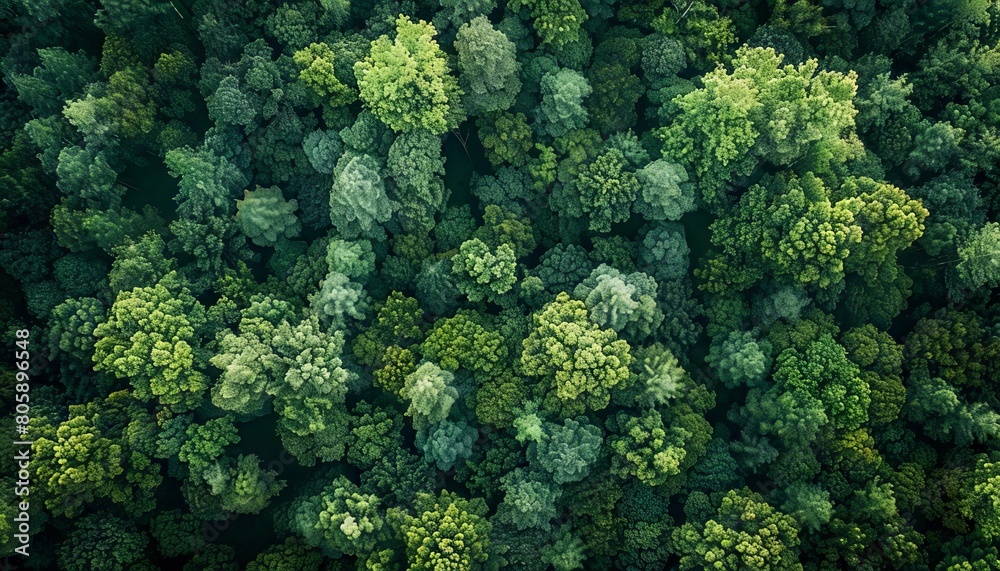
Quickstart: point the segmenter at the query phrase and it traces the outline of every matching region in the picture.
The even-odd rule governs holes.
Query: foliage
[[[435,226],[434,215],[445,207],[449,194],[441,177],[444,173],[445,159],[441,155],[441,139],[425,130],[401,133],[389,148],[386,166],[386,170],[396,183],[396,188],[393,194],[400,205],[398,213],[399,221],[404,230],[415,232],[425,232]]]
[[[452,406],[458,398],[458,393],[456,389],[449,385],[454,379],[454,375],[431,362],[425,362],[414,371],[406,377],[401,395],[405,399],[410,401],[407,415],[412,417],[414,428],[423,429],[435,424],[440,423],[446,419]]]
[[[34,455],[35,468],[33,474],[40,486],[45,505],[53,515],[77,517],[88,503],[101,498],[109,499],[115,503],[127,505],[130,512],[137,515],[155,508],[151,493],[161,482],[159,467],[152,463],[143,451],[132,446],[123,433],[131,417],[142,418],[143,413],[126,391],[121,391],[85,404],[74,404],[69,407],[69,417],[63,422],[48,422],[43,418],[35,436]]]
[[[274,246],[279,240],[295,238],[299,235],[300,225],[295,215],[298,205],[296,200],[284,201],[281,190],[276,187],[266,188],[259,187],[254,191],[246,190],[243,201],[236,200],[237,209],[236,218],[246,236],[259,246]]]
[[[293,526],[312,545],[320,548],[326,553],[334,554],[363,555],[371,552],[383,536],[385,523],[381,513],[379,499],[374,495],[362,493],[359,487],[341,475],[325,486],[319,495],[305,498],[295,510],[293,516]]]
[[[387,222],[396,208],[396,204],[387,197],[385,190],[379,162],[370,155],[353,155],[344,154],[338,163],[334,173],[333,187],[330,194],[330,219],[336,229],[346,238],[351,239],[361,237],[380,240],[386,238],[381,224]]]
[[[513,249],[507,244],[502,244],[493,252],[478,237],[463,243],[453,260],[453,272],[456,278],[456,285],[461,292],[467,295],[470,301],[479,301],[485,298],[494,300],[511,289],[516,281],[514,273],[516,266],[516,260]]]
[[[719,343],[713,343],[706,361],[715,366],[719,380],[729,388],[734,388],[740,385],[753,386],[762,380],[770,368],[770,344],[766,341],[757,342],[752,332],[741,332],[733,331]]]
[[[450,470],[456,463],[469,457],[472,452],[472,447],[478,436],[476,429],[461,421],[455,422],[444,420],[423,432],[418,432],[416,443],[417,447],[423,449],[426,461],[435,464],[438,469],[445,471]]]
[[[232,213],[236,202],[231,199],[231,192],[236,188],[245,186],[242,173],[225,157],[218,156],[206,149],[193,150],[185,147],[167,152],[165,162],[172,175],[180,178],[179,191],[175,199],[178,203],[178,219],[171,223],[170,228],[177,240],[171,243],[171,249],[185,252],[196,259],[198,269],[209,277],[219,277],[225,266],[224,257],[228,255],[240,256],[240,240],[235,239],[239,231]]]
[[[632,360],[627,341],[618,339],[614,330],[602,329],[590,320],[584,302],[570,299],[567,294],[561,293],[533,317],[534,328],[524,341],[521,364],[527,374],[541,378],[545,391],[545,405],[547,409],[565,415],[582,413],[586,410],[600,410],[606,407],[610,399],[610,391],[628,377],[628,368]]]
[[[574,289],[574,297],[582,299],[588,308],[591,320],[599,326],[613,329],[631,340],[641,340],[653,334],[663,320],[663,315],[656,303],[657,287],[655,280],[639,271],[626,275],[603,263]]]
[[[453,317],[438,320],[419,348],[427,358],[437,361],[444,370],[454,371],[460,368],[488,376],[498,373],[503,363],[507,352],[502,336],[487,325],[479,314],[466,310],[457,312]]]
[[[652,408],[638,416],[631,416],[621,411],[607,422],[613,434],[609,439],[609,445],[613,453],[611,472],[622,477],[634,476],[641,482],[647,485],[654,486],[664,483],[670,477],[680,473],[681,462],[687,453],[681,444],[692,434],[683,428],[665,426],[661,414]]]
[[[793,166],[799,162],[819,171],[827,169],[832,160],[842,161],[853,155],[857,141],[843,135],[853,126],[856,113],[852,101],[856,88],[856,74],[820,71],[816,59],[795,66],[782,64],[782,57],[772,49],[743,47],[736,51],[731,74],[721,67],[703,76],[704,87],[678,97],[675,102],[681,112],[679,121],[661,130],[658,135],[663,141],[664,158],[683,166],[696,178],[706,204],[713,207],[721,204],[720,189],[731,174],[748,175],[754,159],[766,161],[781,167]]]
[[[594,161],[584,165],[579,169],[575,183],[580,202],[580,210],[589,216],[589,229],[603,233],[610,231],[612,223],[623,222],[628,219],[631,207],[638,193],[640,182],[623,153],[617,149],[612,149],[597,156]]]
[[[560,485],[581,480],[586,477],[591,467],[598,459],[603,438],[602,432],[599,427],[589,424],[585,417],[566,418],[562,425],[546,423],[528,445],[528,457],[532,465],[550,473],[553,482]]]
[[[561,493],[556,484],[532,478],[525,469],[516,469],[502,479],[502,488],[504,492],[504,498],[497,509],[497,513],[493,520],[499,523],[512,526],[519,530],[523,530],[531,528],[548,529],[550,520],[557,515],[556,501]]]
[[[204,357],[201,353],[201,329],[205,324],[205,311],[173,271],[154,285],[121,292],[110,309],[107,320],[93,329],[95,339],[93,359],[97,370],[106,370],[120,378],[130,378],[137,398],[148,400],[154,399],[181,412],[199,406],[208,381],[200,369],[204,369]]]
[[[419,571],[426,571],[438,569],[482,569],[489,558],[489,536],[492,525],[485,519],[486,507],[482,500],[468,500],[443,490],[438,497],[428,494],[421,494],[416,499],[414,505],[417,515],[403,514],[399,527],[406,550],[408,568]]]
[[[59,548],[59,567],[74,571],[89,569],[107,571],[124,570],[141,558],[149,538],[144,532],[128,531],[124,521],[112,515],[95,513],[81,519],[73,533]]]
[[[795,551],[799,543],[798,533],[799,529],[794,519],[771,506],[757,493],[744,488],[740,490],[731,490],[715,502],[717,506],[707,521],[696,523],[686,523],[673,532],[673,540],[681,556],[680,569],[716,568],[721,569],[789,570],[802,568]]]
[[[538,114],[544,128],[544,133],[554,137],[560,137],[572,130],[585,127],[589,118],[588,111],[582,105],[583,99],[591,94],[592,89],[584,76],[571,69],[559,69],[558,71],[546,73],[541,79],[541,87],[542,99]]]
[[[309,87],[323,103],[332,107],[348,104],[354,101],[356,97],[352,90],[337,78],[334,64],[335,56],[334,51],[326,44],[321,42],[312,44],[294,53],[293,59],[300,69],[299,74],[299,80]]]
[[[189,553],[199,549],[204,545],[204,540],[201,536],[203,526],[201,521],[191,514],[182,512],[178,509],[159,514],[155,517],[151,525],[151,533],[158,545],[160,553],[168,557],[173,557]]]
[[[576,39],[581,25],[587,20],[588,16],[577,0],[515,0],[510,7],[515,10],[527,9],[534,20],[533,26],[536,33],[544,44],[550,44],[558,48]]]
[[[688,180],[688,176],[683,167],[659,159],[650,163],[638,171],[636,175],[641,188],[634,206],[635,210],[649,220],[678,220],[685,213],[694,210],[695,204],[693,189]]]
[[[1000,282],[1000,75],[998,7],[987,0],[884,1],[448,0],[309,1],[2,0],[0,121],[0,339],[11,360],[0,372],[4,430],[20,439],[4,447],[3,483],[17,493],[0,501],[0,558],[30,547],[29,569],[214,570],[743,570],[974,571],[999,569],[1000,506],[1000,312],[994,298]]]
[[[993,288],[1000,285],[1000,272],[997,261],[1000,257],[1000,253],[997,249],[1000,245],[1000,224],[991,223],[984,226],[968,237],[964,243],[958,248],[959,262],[957,266],[959,277],[965,287],[974,290],[984,286]]]
[[[516,60],[515,45],[500,31],[496,30],[485,16],[479,16],[460,26],[454,44],[458,57],[459,82],[464,93],[463,102],[468,114],[479,115],[487,112],[506,110],[511,106],[520,89],[519,66]]]
[[[515,113],[499,112],[489,116],[493,120],[487,121],[477,121],[477,126],[481,143],[491,164],[499,166],[505,162],[515,166],[523,166],[530,160],[530,152],[533,148],[532,132],[526,116],[522,113]]]
[[[354,65],[354,72],[357,79],[361,98],[377,117],[396,132],[424,129],[436,134],[442,133],[455,126],[464,115],[460,99],[462,92],[456,79],[450,74],[447,60],[434,38],[436,31],[432,24],[422,21],[414,22],[408,17],[401,15],[396,21],[396,37],[392,41],[385,35],[372,42],[370,54]]]

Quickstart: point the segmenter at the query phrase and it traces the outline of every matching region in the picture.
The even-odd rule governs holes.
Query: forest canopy
[[[793,0],[0,0],[0,309],[2,430],[0,552],[17,569],[85,571],[404,571],[688,571],[1000,571],[1000,20],[996,0]],[[29,485],[21,480],[13,440],[31,440]]]

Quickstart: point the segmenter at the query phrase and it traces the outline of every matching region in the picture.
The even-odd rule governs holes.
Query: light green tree
[[[458,398],[458,392],[452,385],[454,378],[453,374],[448,371],[443,370],[432,362],[424,362],[415,371],[406,377],[401,395],[405,399],[410,401],[406,414],[413,419],[413,427],[419,430],[425,429],[446,419],[452,406]]]
[[[484,299],[496,300],[499,296],[510,291],[516,281],[516,260],[514,250],[506,243],[500,245],[493,251],[477,237],[463,243],[453,259],[453,273],[456,279],[456,285],[462,293],[466,294],[470,301],[480,301]]]
[[[385,239],[385,233],[381,225],[390,220],[398,205],[389,199],[386,194],[381,167],[378,160],[369,155],[344,154],[341,158],[334,172],[334,180],[329,200],[330,214],[331,221],[343,237],[351,239],[361,237],[379,240]]]
[[[673,531],[674,551],[680,555],[680,570],[716,569],[722,571],[798,571],[803,568],[797,553],[799,528],[794,519],[771,506],[757,493],[744,488],[727,492],[718,503],[707,521],[694,523],[686,523]]]
[[[335,107],[352,103],[356,98],[356,94],[336,76],[334,63],[335,57],[334,51],[324,42],[313,43],[294,53],[293,59],[299,69],[299,80],[311,89],[319,101],[323,104]]]
[[[860,144],[853,130],[856,112],[852,101],[857,89],[856,74],[820,70],[816,59],[797,65],[783,65],[783,57],[770,48],[745,47],[737,50],[732,62],[732,72],[721,66],[702,77],[703,87],[677,97],[672,103],[679,111],[678,120],[657,132],[663,143],[664,159],[681,165],[696,179],[703,201],[712,208],[722,205],[720,191],[733,175],[749,175],[757,159],[782,167],[794,166],[799,171],[826,172],[834,162],[842,162],[860,151]]]
[[[95,370],[106,370],[117,377],[130,379],[136,397],[143,400],[155,400],[179,412],[197,407],[207,386],[207,379],[202,371],[206,363],[202,353],[201,340],[206,320],[204,308],[193,296],[174,271],[154,285],[121,292],[110,309],[107,320],[96,327],[93,334],[96,339],[93,358]]]
[[[275,187],[263,188],[259,186],[253,191],[245,190],[244,199],[236,201],[237,210],[236,217],[245,235],[258,246],[274,246],[279,240],[295,238],[299,235],[301,226],[295,213],[299,205],[295,199],[285,201],[279,188]]]
[[[583,300],[589,310],[591,320],[599,326],[613,329],[629,339],[635,341],[642,340],[653,334],[663,321],[663,313],[657,305],[656,298],[658,285],[655,280],[642,272],[636,272],[625,274],[603,263],[575,288],[573,293],[575,298]]]
[[[623,478],[633,476],[646,485],[654,486],[663,484],[670,478],[680,473],[681,464],[687,453],[683,444],[692,434],[683,428],[665,425],[663,417],[656,409],[651,408],[638,416],[632,416],[622,411],[607,421],[612,433],[608,440],[609,446],[613,452],[611,472]]]
[[[1000,462],[993,462],[981,456],[977,459],[976,466],[969,479],[965,493],[966,502],[962,507],[965,515],[976,522],[976,530],[982,536],[988,539],[994,539],[1000,535],[1000,487]]]
[[[541,88],[542,100],[538,112],[545,133],[553,137],[561,137],[572,130],[585,127],[589,119],[588,111],[583,105],[583,100],[592,93],[592,89],[584,76],[572,69],[561,69],[545,74],[541,80]]]
[[[489,552],[491,524],[486,520],[487,507],[483,499],[468,500],[442,489],[439,496],[420,494],[413,503],[417,515],[403,514],[398,527],[406,547],[407,568],[413,571],[479,571],[484,569],[490,558]]]
[[[468,112],[473,115],[480,115],[487,112],[507,110],[512,104],[521,87],[519,72],[520,66],[517,61],[515,46],[501,31],[496,30],[485,16],[479,16],[460,26],[454,44],[458,57],[459,82],[464,92],[463,101]]]
[[[545,407],[566,416],[580,414],[587,410],[601,410],[609,404],[611,389],[628,379],[632,359],[628,342],[618,339],[614,330],[601,328],[590,320],[586,306],[582,301],[572,300],[567,293],[561,293],[533,317],[534,328],[524,341],[521,364],[527,375],[542,378],[545,389]]]
[[[473,311],[464,309],[456,312],[455,316],[438,320],[420,347],[425,358],[433,360],[446,370],[455,371],[462,368],[484,376],[494,376],[503,370],[507,352],[503,337],[488,324],[481,315]]]
[[[439,135],[456,126],[466,116],[461,104],[462,92],[456,79],[450,74],[447,58],[434,39],[436,32],[433,25],[424,21],[412,22],[409,17],[400,15],[396,22],[396,37],[392,41],[386,35],[372,41],[370,54],[353,66],[362,100],[373,113],[396,132],[422,129]]]
[[[378,497],[362,492],[358,486],[343,476],[339,476],[325,486],[320,494],[306,498],[293,508],[292,525],[309,543],[322,549],[325,553],[338,557],[342,554],[361,556],[371,553],[387,531]]]
[[[287,369],[283,377],[271,389],[274,399],[274,410],[279,416],[278,433],[285,447],[304,465],[311,466],[317,461],[334,461],[343,457],[348,431],[348,413],[345,402],[349,383],[353,376],[344,366],[341,356],[344,344],[344,335],[339,331],[330,331],[322,327],[317,316],[311,315],[296,323],[283,322],[276,333],[273,341],[279,354],[286,358]]]
[[[583,8],[578,0],[515,0],[509,3],[509,8],[513,10],[526,9],[534,20],[533,27],[543,44],[550,44],[557,48],[577,40],[580,33],[580,28],[588,18],[588,14]]]
[[[640,191],[633,207],[635,211],[648,220],[660,221],[665,220],[677,221],[682,215],[695,209],[695,189],[682,165],[669,163],[661,158],[650,163],[635,173],[640,185]]]
[[[959,277],[964,287],[974,290],[984,286],[992,288],[1000,286],[1000,223],[992,222],[986,224],[972,233],[958,248],[959,261],[957,267]]]

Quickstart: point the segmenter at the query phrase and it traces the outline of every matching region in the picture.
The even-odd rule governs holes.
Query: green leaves
[[[427,231],[435,226],[435,214],[444,209],[450,193],[444,184],[445,160],[441,152],[441,137],[422,130],[401,133],[389,148],[386,166],[386,170],[396,183],[393,196],[400,206],[396,216],[405,230],[418,233]]]
[[[72,517],[81,513],[84,504],[97,498],[110,496],[114,488],[112,481],[123,473],[121,445],[101,434],[95,425],[96,418],[78,415],[59,425],[51,436],[36,439],[35,450],[37,465],[35,476],[47,495],[46,506],[54,514]]]
[[[798,66],[782,65],[782,57],[769,48],[744,48],[737,49],[732,74],[720,67],[702,77],[704,87],[678,97],[672,102],[680,110],[679,121],[657,131],[663,142],[664,158],[683,166],[696,177],[706,206],[715,209],[723,205],[719,192],[731,175],[744,176],[749,174],[754,158],[782,167],[791,167],[798,161],[811,172],[826,173],[834,160],[843,161],[855,154],[860,147],[853,133],[855,110],[851,101],[856,91],[855,73],[844,74],[818,70],[818,62],[811,60]]]
[[[770,344],[766,341],[757,342],[752,332],[740,332],[734,331],[720,341],[713,343],[706,361],[714,366],[720,381],[730,388],[735,388],[741,384],[752,386],[762,380],[770,369],[771,349]]]
[[[870,399],[870,388],[860,377],[857,367],[847,359],[844,349],[829,336],[824,335],[820,340],[812,342],[802,349],[794,348],[787,349],[776,357],[774,376],[778,384],[793,390],[811,390],[813,395],[821,399],[832,424],[836,429],[846,431],[857,429],[867,422]]]
[[[745,488],[729,491],[717,501],[715,510],[708,520],[702,523],[687,523],[672,532],[675,548],[681,555],[680,570],[704,569],[762,571],[790,571],[803,569],[795,549],[799,543],[798,533],[799,529],[794,519],[772,507],[757,493]]]
[[[639,197],[634,206],[635,211],[649,220],[679,220],[682,215],[695,209],[694,190],[688,180],[688,176],[682,166],[659,159],[650,163],[637,172],[636,176],[641,186]]]
[[[685,0],[340,0],[159,2],[144,0],[12,0],[5,2],[0,65],[13,92],[0,98],[0,243],[0,323],[28,370],[0,372],[0,401],[31,417],[32,522],[39,568],[236,570],[383,571],[610,570],[779,571],[884,570],[986,571],[998,565],[1000,323],[992,289],[999,285],[1000,98],[996,11],[988,0],[765,2]],[[1,500],[0,558],[15,544],[17,505]],[[234,514],[258,514],[218,537],[200,537],[202,521],[224,522]],[[278,537],[239,557],[231,545],[246,529]],[[44,381],[23,395],[25,375]]]
[[[867,177],[847,179],[833,195],[838,198],[844,197],[838,204],[844,203],[853,211],[855,223],[861,228],[862,238],[859,246],[852,251],[846,265],[848,271],[855,271],[869,279],[873,278],[884,263],[895,260],[899,251],[908,247],[923,234],[924,222],[929,212],[922,206],[921,201],[912,199],[902,190],[888,183],[877,182]]]
[[[612,473],[624,478],[633,476],[646,485],[655,486],[665,483],[669,478],[680,473],[681,464],[687,453],[683,444],[692,434],[683,428],[666,426],[660,413],[651,407],[639,416],[630,416],[622,411],[608,421],[612,434],[609,438],[609,445],[614,453],[612,460]]]
[[[458,398],[458,392],[451,384],[455,377],[449,372],[443,370],[432,362],[424,362],[412,373],[407,376],[401,394],[403,398],[411,401],[406,413],[413,418],[413,426],[417,429],[423,429],[446,420],[452,406]]]
[[[757,100],[758,90],[749,79],[728,75],[720,68],[703,76],[703,87],[673,100],[679,110],[678,121],[658,131],[657,136],[662,139],[664,159],[680,164],[697,177],[703,200],[709,205],[718,204],[718,189],[733,171],[740,173],[747,171],[746,154],[759,134],[752,121],[751,114],[760,104]]]
[[[537,439],[529,444],[528,455],[532,465],[549,473],[553,482],[560,485],[581,480],[587,476],[591,467],[598,458],[603,440],[603,433],[600,427],[590,424],[584,416],[576,418],[566,418],[562,425],[545,422],[543,431],[539,432]]]
[[[236,217],[245,235],[259,246],[273,246],[281,239],[290,239],[299,235],[300,225],[295,213],[299,205],[295,199],[285,201],[278,187],[263,188],[258,186],[255,191],[246,190],[242,201],[236,200],[237,212]]]
[[[631,359],[628,342],[619,339],[613,330],[600,328],[589,319],[586,307],[583,302],[570,299],[566,293],[561,293],[533,317],[534,328],[524,342],[520,363],[528,375],[542,378],[545,389],[545,408],[565,416],[582,413],[586,410],[601,410],[608,405],[611,389],[628,378]]]
[[[405,544],[408,569],[415,571],[467,570],[472,571],[481,570],[490,557],[488,550],[490,542],[489,537],[492,526],[484,517],[487,511],[485,503],[480,499],[467,500],[443,489],[438,497],[422,493],[415,502],[416,516],[404,514],[399,528]]]
[[[583,10],[578,0],[515,0],[509,5],[513,10],[527,9],[534,20],[533,27],[543,44],[549,44],[558,48],[577,39],[582,25],[588,18],[587,12]]]
[[[367,556],[386,535],[385,523],[379,497],[363,493],[358,486],[340,475],[327,485],[319,495],[306,498],[293,509],[293,526],[309,543],[322,549],[325,553]]]
[[[993,222],[983,226],[970,235],[958,249],[958,253],[960,260],[957,266],[959,277],[964,287],[974,290],[985,286],[993,288],[1000,284],[1000,224]]]
[[[828,201],[809,202],[806,192],[794,187],[784,198],[785,203],[773,206],[771,210],[780,226],[788,232],[779,239],[773,256],[778,267],[783,271],[789,273],[801,284],[815,283],[819,288],[827,287],[842,280],[845,259],[850,255],[852,245],[862,241],[861,228],[854,224],[853,212],[842,204],[832,204]],[[818,179],[808,179],[807,184],[817,185]]]
[[[997,503],[1000,499],[1000,463],[990,461],[980,456],[977,460],[975,469],[971,476],[966,493],[968,504],[965,514],[976,522],[976,530],[983,537],[990,539],[1000,536],[1000,514],[997,510]]]
[[[507,352],[503,337],[485,323],[481,315],[466,308],[457,312],[454,317],[439,319],[420,346],[420,350],[426,358],[434,360],[444,369],[454,371],[461,368],[486,376],[495,375],[502,370]]]
[[[556,485],[533,476],[524,468],[517,468],[502,479],[502,488],[505,493],[503,500],[497,509],[496,521],[523,530],[534,528],[545,530],[550,528],[550,522],[557,514],[556,501],[560,495],[560,488]]]
[[[340,160],[334,173],[335,177],[329,200],[331,222],[345,238],[351,239],[361,237],[383,241],[386,235],[381,225],[390,219],[397,205],[386,196],[380,161],[369,155],[351,155],[345,154]]]
[[[459,28],[454,44],[458,57],[459,80],[464,92],[463,101],[469,114],[478,115],[489,112],[506,110],[512,105],[521,87],[521,81],[518,75],[520,66],[516,59],[515,45],[500,31],[496,30],[485,16],[479,16],[464,24]]]
[[[452,469],[457,463],[471,456],[473,443],[478,439],[478,431],[463,421],[454,421],[444,420],[418,433],[415,444],[424,451],[425,460],[434,465],[440,470],[446,471]]]
[[[372,42],[370,54],[362,61],[357,62],[354,67],[362,100],[378,118],[395,131],[410,131],[422,129],[439,135],[456,126],[464,117],[465,113],[461,106],[460,98],[462,93],[455,78],[450,75],[447,60],[434,38],[436,31],[433,25],[421,20],[415,23],[401,14],[396,21],[396,38],[392,41],[385,35]]]
[[[594,161],[580,168],[575,182],[582,211],[589,216],[589,229],[599,232],[607,232],[611,230],[611,224],[626,221],[629,217],[631,208],[640,187],[639,180],[623,154],[617,149],[611,149],[595,157]]]
[[[642,272],[624,274],[609,266],[602,264],[574,289],[574,297],[581,299],[586,303],[592,321],[602,327],[609,327],[633,340],[641,340],[651,336],[663,321],[663,315],[656,303],[657,282]]]
[[[505,243],[500,245],[493,251],[477,237],[463,243],[453,260],[453,270],[459,290],[466,294],[470,301],[480,301],[485,298],[496,300],[501,295],[510,291],[516,281],[515,271],[516,267],[516,259],[512,247]]]
[[[356,98],[356,94],[336,77],[334,63],[335,55],[332,49],[324,42],[313,43],[294,53],[293,59],[299,68],[299,80],[311,89],[316,96],[323,104],[335,107],[352,103]]]
[[[34,433],[33,478],[38,482],[40,495],[47,509],[54,515],[74,518],[81,514],[90,502],[101,499],[122,505],[127,513],[137,516],[156,507],[153,493],[162,481],[158,465],[150,462],[140,438],[130,439],[125,429],[132,420],[137,424],[151,422],[150,417],[126,391],[120,391],[84,404],[74,404],[69,407],[67,420],[60,422],[51,422],[45,416],[31,420]]]
[[[72,571],[99,570],[119,570],[124,569],[141,559],[149,542],[149,538],[146,533],[132,529],[125,520],[106,512],[91,514],[82,518],[68,540],[60,546],[58,559],[60,567]]]
[[[585,127],[589,119],[588,111],[582,106],[583,100],[592,93],[592,89],[584,76],[571,69],[560,69],[554,72],[546,73],[541,79],[542,102],[539,111],[539,117],[543,122],[546,133],[553,137],[560,137],[572,130]]]
[[[121,292],[110,310],[107,321],[95,327],[94,361],[96,370],[106,370],[120,378],[130,378],[136,397],[143,400],[155,400],[179,412],[197,407],[207,386],[207,380],[201,370],[205,364],[201,349],[201,329],[206,323],[204,309],[179,279],[173,271],[155,285]]]
[[[801,178],[792,176],[770,179],[753,187],[741,197],[734,215],[725,217],[714,223],[713,242],[722,247],[725,253],[700,271],[710,280],[720,279],[757,281],[761,279],[760,270],[747,264],[748,260],[762,259],[771,264],[766,268],[784,278],[805,287],[829,289],[840,284],[846,274],[858,274],[869,288],[881,274],[890,279],[898,254],[921,236],[927,212],[918,200],[913,200],[897,187],[864,177],[846,179],[840,187],[831,190],[816,176],[809,174]],[[723,260],[739,261],[738,267],[714,266]]]
[[[188,464],[190,470],[199,474],[214,465],[214,461],[224,454],[225,447],[240,441],[232,417],[227,416],[216,419],[210,419],[202,425],[190,425],[187,430],[187,437],[178,454],[178,459]]]

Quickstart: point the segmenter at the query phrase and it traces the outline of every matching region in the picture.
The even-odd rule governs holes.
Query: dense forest
[[[1000,571],[1000,148],[1000,2],[985,0],[0,0],[0,347],[1,553],[10,569],[86,571],[479,571],[493,570],[748,571]]]

